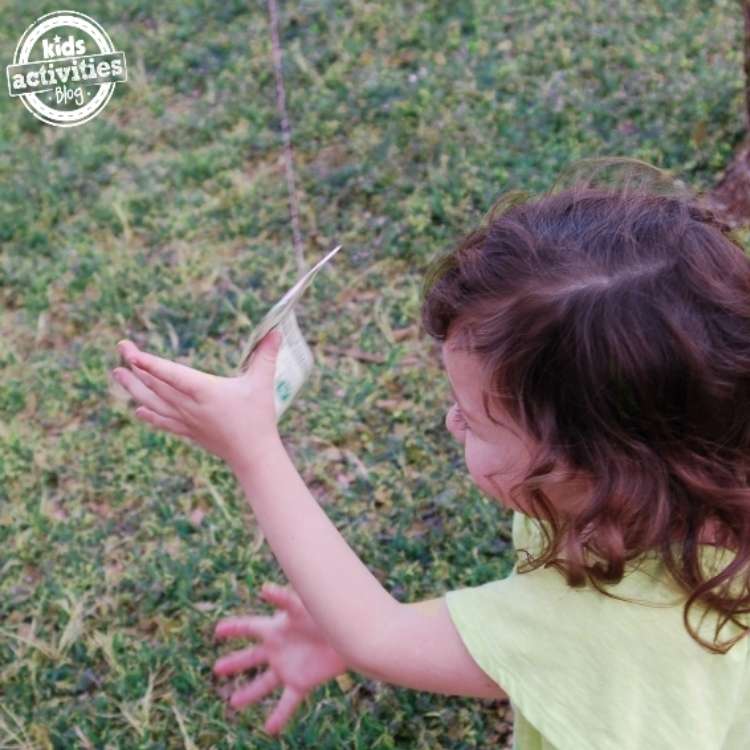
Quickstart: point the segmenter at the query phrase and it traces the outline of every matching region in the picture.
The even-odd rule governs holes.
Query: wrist
[[[280,435],[276,432],[271,433],[261,441],[255,441],[253,448],[245,447],[241,447],[236,450],[234,454],[227,459],[227,463],[237,477],[248,472],[254,473],[264,466],[268,462],[268,458],[279,448],[284,448]]]

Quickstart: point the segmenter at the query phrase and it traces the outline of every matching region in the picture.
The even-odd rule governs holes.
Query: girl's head
[[[552,532],[544,551],[531,568],[550,563],[564,571],[570,585],[621,580],[626,562],[647,551],[660,553],[674,578],[692,594],[685,608],[698,599],[730,616],[750,610],[750,260],[730,230],[680,184],[658,169],[633,159],[578,161],[573,184],[535,199],[518,191],[505,195],[492,208],[482,225],[464,237],[453,252],[436,260],[425,281],[422,317],[425,330],[441,343],[443,361],[456,401],[446,416],[446,426],[463,445],[468,470],[480,488],[506,506],[546,520]],[[718,541],[738,554],[721,574],[706,581],[697,562],[707,527],[718,529]],[[721,596],[713,590],[730,579],[745,576],[744,598]],[[589,561],[589,552],[605,563]]]

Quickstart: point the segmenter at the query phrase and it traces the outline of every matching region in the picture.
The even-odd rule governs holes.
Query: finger
[[[159,414],[148,408],[140,405],[135,411],[135,416],[143,421],[150,423],[159,428],[183,437],[190,437],[191,433],[188,427],[178,420]]]
[[[145,370],[131,363],[132,372],[142,383],[155,393],[175,411],[181,406],[185,406],[190,397],[166,383],[153,376]]]
[[[125,355],[130,363],[138,366],[160,380],[186,395],[195,397],[196,392],[204,381],[206,374],[189,367],[159,357],[139,350],[132,342],[124,340],[118,343],[118,347]]]
[[[175,418],[178,416],[177,412],[171,407],[160,397],[150,389],[132,372],[129,369],[120,367],[113,370],[113,376],[130,394],[137,401],[152,410],[163,415]]]
[[[270,734],[278,734],[288,722],[302,701],[304,696],[298,691],[288,686],[284,689],[280,699],[266,721],[264,727]]]
[[[273,669],[268,669],[261,675],[256,678],[246,685],[241,687],[233,693],[230,699],[230,705],[237,710],[241,709],[248,705],[260,700],[279,686],[280,681]]]
[[[264,637],[268,632],[270,623],[272,618],[267,616],[237,616],[223,619],[217,623],[214,632],[214,639],[249,637],[254,638]]]
[[[260,594],[263,598],[276,606],[291,612],[295,612],[299,610],[301,603],[296,593],[288,587],[281,587],[271,583],[266,583],[261,590]]]
[[[231,675],[251,669],[267,661],[267,656],[263,646],[255,646],[233,652],[218,659],[213,666],[214,675],[223,676]]]

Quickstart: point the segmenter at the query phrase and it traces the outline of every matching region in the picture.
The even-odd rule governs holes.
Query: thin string
[[[282,55],[278,32],[278,13],[276,0],[268,0],[273,61],[276,81],[277,109],[281,120],[286,178],[289,196],[289,205],[295,255],[299,275],[308,270],[305,262],[302,237],[299,220],[299,205],[295,182],[295,176],[291,138],[291,132],[286,107],[285,91],[282,68]]]

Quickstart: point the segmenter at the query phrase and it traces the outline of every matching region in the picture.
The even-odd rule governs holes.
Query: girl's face
[[[532,440],[515,425],[507,414],[499,413],[497,405],[491,404],[494,418],[501,424],[494,424],[485,413],[482,398],[480,366],[475,356],[452,348],[447,342],[442,345],[442,356],[455,401],[446,414],[446,427],[456,440],[463,445],[467,468],[476,485],[489,496],[499,501],[502,505],[528,514],[530,509],[520,508],[511,501],[508,490],[522,479],[531,457]],[[582,501],[585,484],[558,485],[544,487],[544,491],[558,510],[572,510]]]

